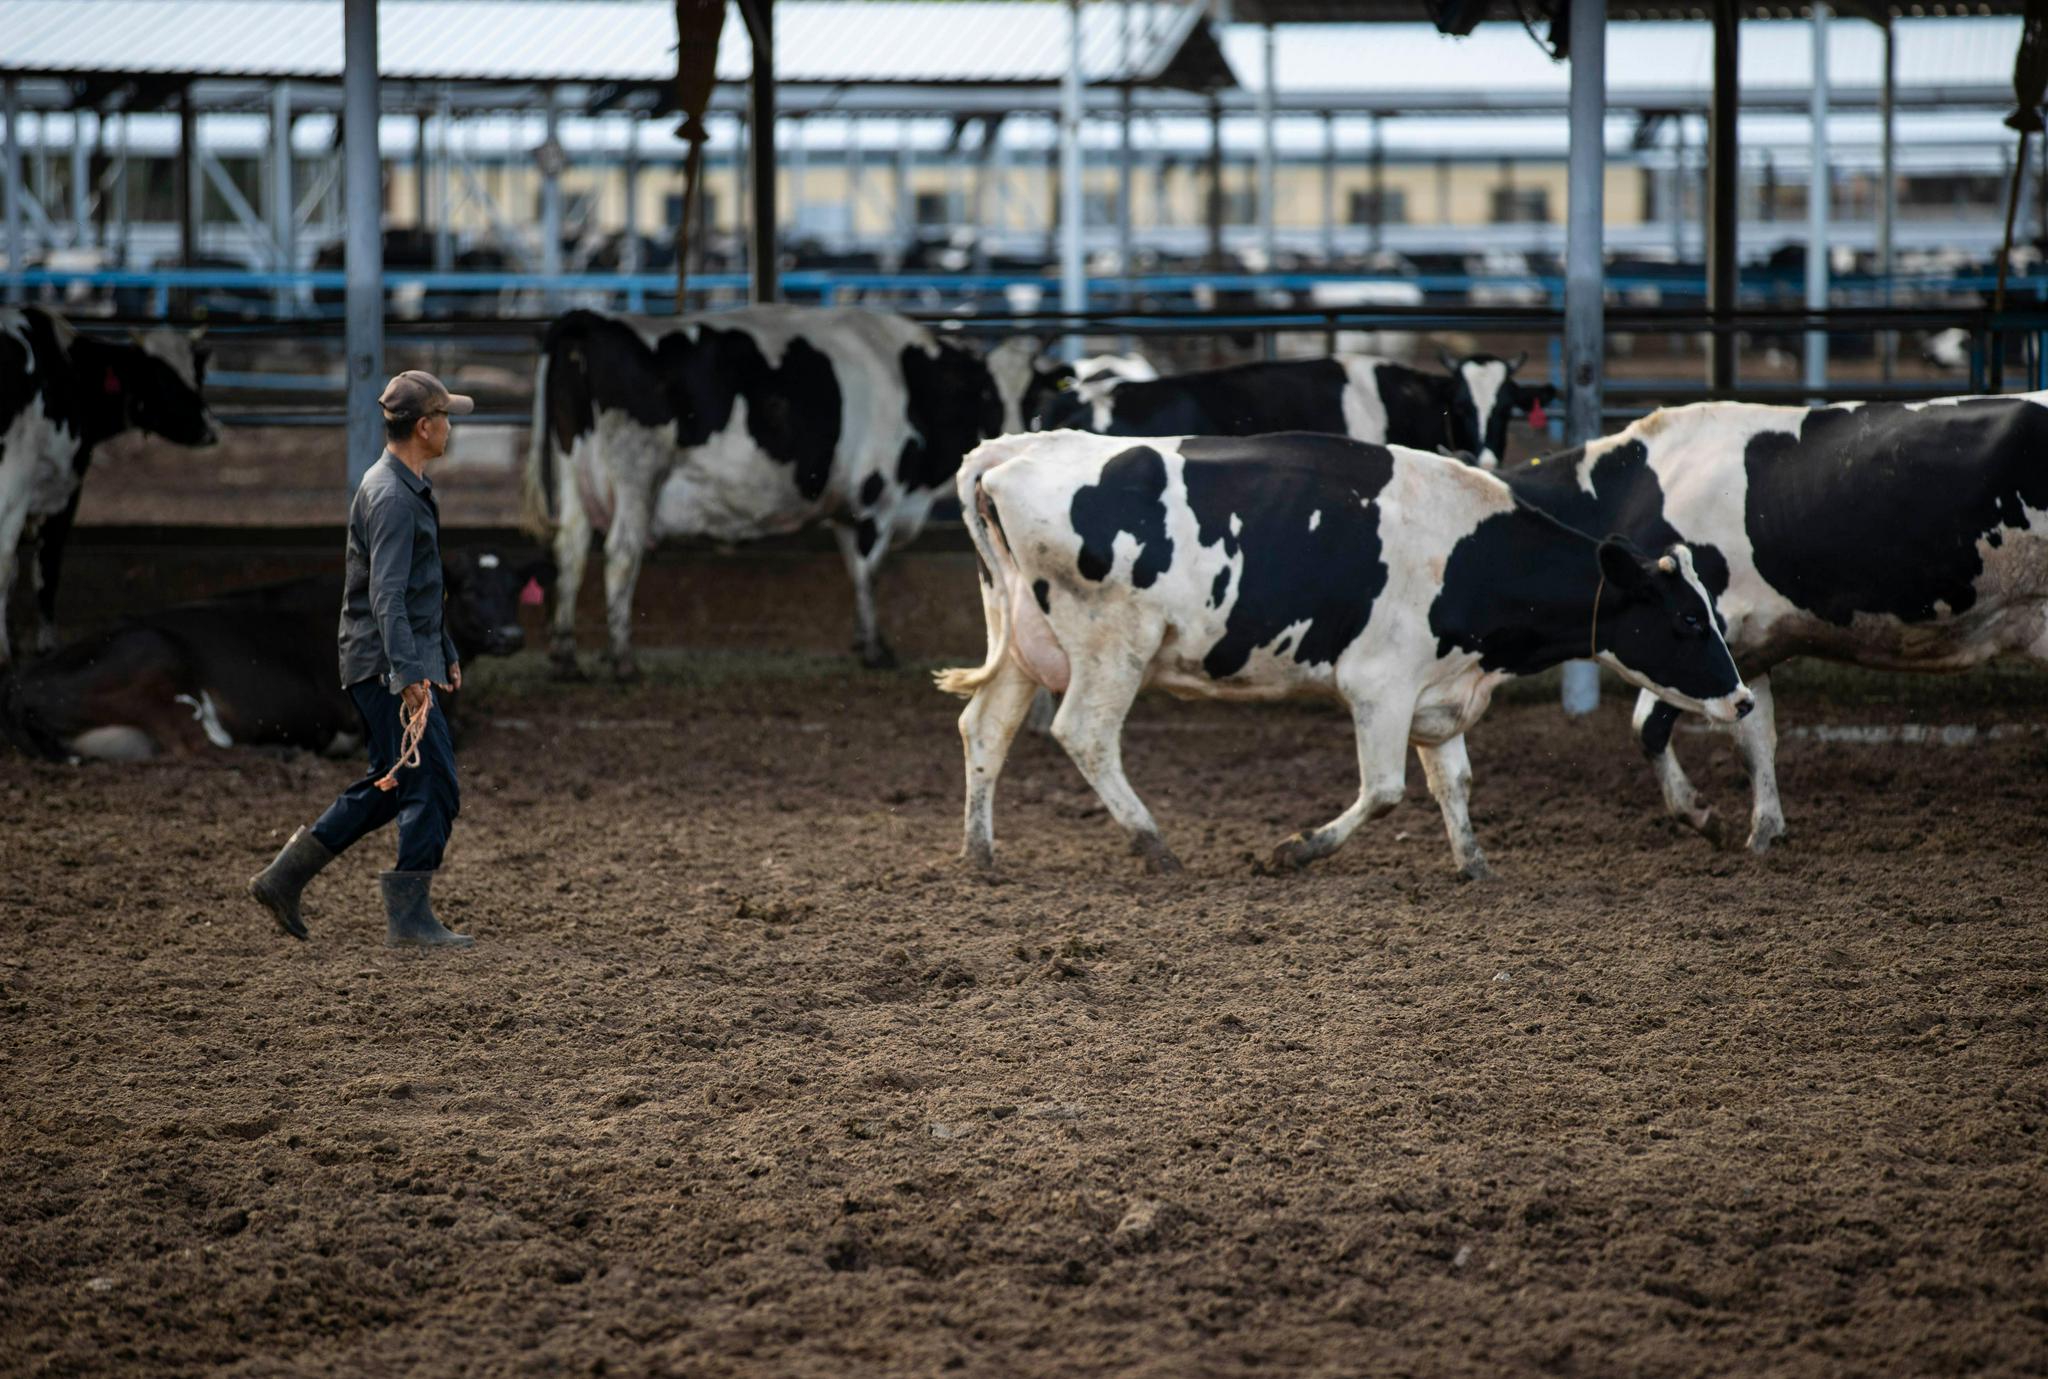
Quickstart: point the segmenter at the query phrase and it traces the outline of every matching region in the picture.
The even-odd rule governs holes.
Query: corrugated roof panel
[[[341,70],[342,6],[333,0],[0,0],[0,70],[57,72],[108,71],[241,75],[336,76]],[[675,16],[669,0],[383,0],[380,6],[380,65],[387,76],[431,80],[661,80],[674,74]],[[781,0],[776,9],[778,76],[790,82],[987,83],[1057,81],[1068,62],[1064,5],[972,0],[937,5],[923,0]],[[1133,4],[1131,66],[1144,76],[1161,71],[1200,14],[1182,3]],[[1122,5],[1094,4],[1084,10],[1084,70],[1091,80],[1115,80],[1125,72]],[[751,70],[751,45],[737,7],[730,10],[717,61],[720,79],[744,82]]]

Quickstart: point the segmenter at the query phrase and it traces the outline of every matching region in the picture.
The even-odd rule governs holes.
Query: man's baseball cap
[[[474,399],[468,396],[453,394],[434,376],[422,370],[409,370],[390,379],[378,400],[388,419],[415,419],[436,411],[465,416],[474,410]]]

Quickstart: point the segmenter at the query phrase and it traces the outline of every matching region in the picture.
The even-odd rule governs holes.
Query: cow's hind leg
[[[895,654],[880,633],[874,597],[874,580],[889,546],[885,532],[870,515],[856,526],[837,521],[831,526],[854,588],[857,631],[855,649],[863,666],[870,669],[892,669],[898,664]]]
[[[1430,790],[1441,811],[1454,860],[1462,876],[1469,880],[1491,879],[1492,872],[1479,846],[1469,818],[1468,805],[1471,771],[1465,740],[1461,734],[1437,746],[1417,745],[1416,750]]]
[[[1361,783],[1360,792],[1349,808],[1325,825],[1290,837],[1275,848],[1270,864],[1276,870],[1297,869],[1330,854],[1342,846],[1361,824],[1390,812],[1404,797],[1407,737],[1411,716],[1403,699],[1392,695],[1375,696],[1369,692],[1347,696],[1354,726]]]
[[[1671,734],[1681,712],[1645,690],[1639,694],[1632,721],[1634,734],[1656,777],[1668,813],[1709,840],[1716,847],[1724,846],[1725,838],[1721,820],[1701,798],[1674,755],[1671,745]]]
[[[1752,783],[1752,817],[1748,848],[1759,855],[1787,834],[1776,778],[1775,755],[1777,742],[1773,694],[1767,672],[1746,681],[1754,696],[1754,710],[1733,727],[1738,751]]]
[[[1091,654],[1077,655],[1068,647],[1072,676],[1051,727],[1054,736],[1096,792],[1115,822],[1130,834],[1133,852],[1143,858],[1147,872],[1178,873],[1183,867],[1162,839],[1158,826],[1129,783],[1121,761],[1121,731],[1131,705],[1141,687],[1145,668],[1160,637],[1156,629],[1151,636],[1112,650],[1094,649]]]
[[[554,553],[557,570],[552,595],[549,654],[558,678],[582,678],[576,655],[575,621],[577,605],[590,551],[592,526],[574,478],[565,464],[559,474],[557,500],[559,522],[554,537]]]
[[[963,854],[970,863],[983,867],[993,866],[993,803],[996,786],[1015,734],[1033,703],[1037,685],[1006,657],[997,673],[975,693],[958,720],[965,756],[965,830]]]
[[[633,601],[650,534],[651,516],[649,495],[621,483],[612,522],[606,534],[605,590],[609,657],[614,677],[624,682],[638,677],[638,665],[630,642]]]

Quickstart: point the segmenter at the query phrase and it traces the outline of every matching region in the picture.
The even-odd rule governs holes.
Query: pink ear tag
[[[530,577],[522,589],[519,597],[520,605],[525,606],[542,606],[545,601],[544,593],[536,577]]]
[[[122,390],[121,382],[113,367],[109,366],[106,371],[103,385],[104,391],[107,395],[118,395]]]
[[[1547,426],[1547,415],[1541,400],[1532,401],[1529,413],[1529,422],[1532,427],[1541,428]]]

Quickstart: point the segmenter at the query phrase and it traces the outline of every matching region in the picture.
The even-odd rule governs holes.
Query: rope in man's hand
[[[422,682],[416,708],[409,706],[402,708],[402,735],[400,749],[390,770],[374,783],[379,789],[388,792],[396,789],[398,772],[406,768],[417,768],[421,761],[421,748],[432,704],[432,688]]]

